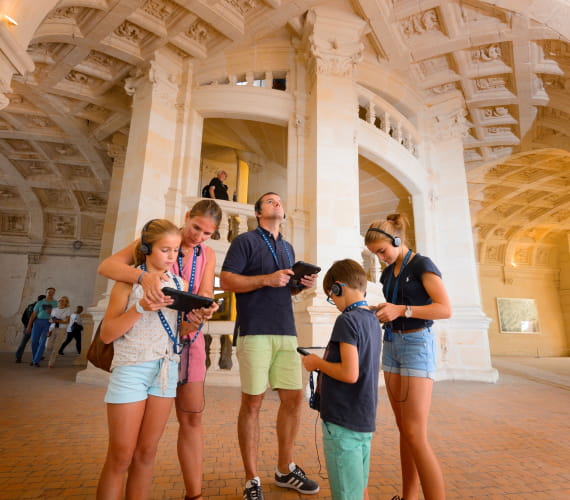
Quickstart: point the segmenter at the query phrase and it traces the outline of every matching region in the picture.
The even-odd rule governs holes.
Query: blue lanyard
[[[402,264],[400,271],[397,278],[395,280],[394,287],[392,291],[391,303],[396,304],[399,280],[410,258],[412,253],[411,248],[407,253]],[[390,288],[391,282],[394,275],[394,269],[388,278],[386,285],[386,291],[388,292]]]
[[[354,309],[361,306],[368,306],[368,304],[366,300],[362,300],[353,303],[346,307],[343,311],[343,313],[345,313],[349,312]]]
[[[264,231],[258,226],[256,229],[262,237],[266,245],[270,251],[273,258],[276,264],[278,270],[281,269],[276,252]],[[289,267],[293,267],[293,261],[285,241],[283,241],[283,245],[289,262]],[[277,247],[277,240],[276,245]]]
[[[191,272],[188,291],[193,293],[194,289],[194,285],[196,272],[197,261],[197,257],[200,250],[199,246],[195,246],[193,250],[193,254]],[[183,270],[183,264],[182,253],[179,249],[177,260],[180,275],[182,276]]]
[[[200,246],[195,246],[193,250],[192,264],[189,285],[188,289],[192,294],[194,291],[194,287],[196,272],[197,261],[197,257],[200,252]],[[190,345],[194,343],[202,329],[203,324],[201,324],[191,340],[182,339],[182,345],[188,344]],[[178,258],[178,265],[180,274],[182,274],[183,264],[182,253],[179,249]]]
[[[178,333],[180,329],[182,315],[181,311],[177,311],[177,319],[176,336],[173,332],[169,324],[161,310],[156,311],[166,332],[173,343],[173,348],[174,354],[180,354],[183,350],[178,348],[183,344],[177,342]],[[176,276],[172,275],[174,281],[176,286],[177,290],[181,290],[181,286],[179,281]],[[144,263],[140,266],[143,271],[147,271],[146,265]]]

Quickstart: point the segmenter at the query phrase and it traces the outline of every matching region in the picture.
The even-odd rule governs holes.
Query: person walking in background
[[[48,343],[47,350],[51,351],[48,363],[48,368],[54,368],[57,355],[61,345],[64,341],[66,332],[71,314],[71,310],[68,297],[62,296],[57,302],[57,307],[51,311],[50,326],[48,334]]]
[[[414,252],[407,247],[405,238],[407,223],[405,217],[399,214],[391,214],[385,220],[374,222],[369,226],[365,236],[365,245],[379,260],[387,265],[380,276],[386,302],[376,306],[376,316],[383,323],[384,333],[382,364],[387,392],[400,434],[400,453],[403,489],[403,497],[395,496],[393,500],[418,500],[420,483],[425,500],[445,500],[445,487],[441,467],[428,441],[427,428],[436,364],[436,342],[432,327],[434,320],[449,318],[451,314],[451,305],[441,277],[441,273],[429,258]]]
[[[65,340],[59,349],[58,354],[60,355],[64,355],[64,350],[67,345],[74,339],[78,356],[81,352],[83,324],[81,317],[81,313],[83,312],[83,306],[80,305],[76,307],[75,313],[71,314],[69,323],[67,329],[67,336]]]
[[[39,367],[42,359],[46,345],[46,340],[50,325],[49,320],[52,309],[57,306],[57,302],[54,298],[56,290],[52,286],[46,289],[46,297],[35,304],[34,309],[27,326],[26,333],[31,333],[32,351],[32,361],[29,365]]]
[[[35,304],[46,297],[46,295],[42,294],[38,296],[36,301],[27,305],[22,315],[21,320],[24,326],[22,334],[22,338],[18,348],[17,349],[15,357],[16,357],[16,363],[21,363],[23,354],[26,346],[29,341],[31,337],[31,332],[27,332],[27,327],[34,309]]]
[[[372,436],[376,428],[376,416],[378,397],[378,385],[381,339],[381,332],[379,322],[365,300],[367,278],[365,270],[355,260],[345,259],[334,263],[324,277],[323,286],[328,302],[336,306],[341,313],[337,318],[323,358],[310,354],[304,356],[302,362],[308,371],[318,370],[319,408],[322,424],[323,443],[330,486],[333,500],[357,500],[368,499],[367,488],[370,464],[370,449]]]
[[[100,332],[101,340],[106,343],[113,342],[114,352],[109,382],[106,394],[109,440],[107,455],[98,484],[96,498],[100,500],[118,499],[122,497],[124,480],[127,475],[125,494],[126,499],[146,500],[151,490],[153,464],[159,441],[167,422],[175,395],[178,376],[179,346],[179,329],[182,313],[172,309],[150,302],[146,299],[141,285],[121,282],[116,282],[112,289]],[[135,247],[135,264],[140,272],[152,272],[164,275],[165,285],[186,291],[187,283],[175,276],[169,271],[178,256],[181,239],[179,229],[166,219],[154,219],[145,225]]]
[[[293,460],[293,446],[299,427],[302,398],[302,372],[300,359],[296,351],[297,337],[294,320],[291,295],[299,292],[301,288],[292,288],[289,284],[295,257],[293,247],[283,239],[280,233],[280,226],[285,216],[280,196],[270,191],[256,201],[254,208],[259,226],[254,230],[238,235],[232,242],[225,259],[220,277],[220,287],[226,291],[235,292],[237,304],[237,355],[239,362],[242,397],[238,420],[238,436],[246,480],[243,496],[244,500],[263,500],[261,482],[257,470],[257,452],[259,440],[259,416],[263,400],[268,384],[279,394],[280,404],[277,419],[278,461],[275,473],[275,483],[281,487],[294,489],[301,493],[314,494],[320,490],[318,484],[306,476],[304,472]],[[302,277],[302,288],[314,286],[316,275]]]
[[[204,442],[202,422],[202,415],[205,403],[204,384],[206,373],[206,356],[204,336],[200,325],[212,317],[218,306],[215,302],[209,309],[202,309],[189,316],[191,330],[184,335],[187,341],[182,348],[179,379],[176,397],[176,410],[179,426],[177,450],[186,490],[186,499],[193,500],[201,498]],[[189,284],[189,291],[203,296],[214,297],[214,281],[216,262],[215,252],[204,243],[217,231],[223,213],[215,200],[200,200],[185,215],[184,225],[180,231],[182,239],[179,254],[171,269],[173,273],[184,278]],[[144,271],[131,267],[135,242],[102,262],[97,271],[108,278],[129,283],[141,283],[146,299],[154,304],[169,305],[172,301],[162,293],[164,275],[159,272]]]

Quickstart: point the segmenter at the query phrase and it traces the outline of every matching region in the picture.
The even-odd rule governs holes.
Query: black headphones
[[[331,294],[336,296],[338,297],[342,296],[343,291],[343,287],[341,283],[337,282],[334,282],[331,287]]]
[[[367,230],[367,232],[374,231],[372,232],[377,232],[382,234],[389,238],[392,242],[393,247],[399,247],[401,244],[401,238],[396,236],[396,237],[379,228],[372,227]]]
[[[331,286],[330,293],[330,294],[338,297],[342,296],[344,284],[334,280],[334,278],[331,273],[331,279],[333,282]]]
[[[141,231],[141,252],[145,255],[150,255],[152,252],[152,244],[149,243],[145,241],[144,235],[145,233],[148,229],[151,223],[159,219],[152,219],[147,222],[144,226]]]

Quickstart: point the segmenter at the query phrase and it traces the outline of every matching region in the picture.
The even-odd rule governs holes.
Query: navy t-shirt
[[[378,399],[378,388],[379,364],[381,345],[381,333],[379,321],[371,310],[361,308],[357,308],[339,315],[335,323],[324,357],[327,362],[340,362],[340,342],[356,346],[358,351],[359,369],[359,377],[355,384],[338,381],[321,372],[320,377],[320,412],[322,420],[359,432],[374,432],[376,427],[376,411]]]
[[[296,335],[291,296],[291,290],[289,286],[282,287],[264,287],[245,293],[236,293],[236,302],[238,315],[237,319],[240,335]],[[280,269],[290,269],[295,261],[295,254],[292,246],[279,235],[277,241],[269,231],[259,228],[266,236],[275,251],[279,265],[278,267],[272,255],[262,236],[257,229],[238,235],[231,243],[222,266],[222,271],[248,276],[270,274]]]
[[[422,281],[422,275],[427,272],[433,273],[442,278],[441,273],[434,263],[428,257],[417,254],[410,260],[399,276],[399,281],[396,300],[392,302],[392,298],[395,281],[393,275],[394,263],[384,269],[380,280],[383,285],[383,290],[384,296],[387,302],[403,305],[418,306],[428,305],[433,302],[424,287]],[[392,329],[397,330],[413,330],[431,326],[434,321],[414,318],[399,317],[391,322]],[[389,288],[387,286],[389,280]]]

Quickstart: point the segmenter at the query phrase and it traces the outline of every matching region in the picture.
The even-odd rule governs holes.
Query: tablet
[[[297,261],[292,268],[294,275],[291,279],[297,281],[301,279],[306,275],[310,275],[319,273],[322,269],[320,267],[312,264],[301,261]]]
[[[181,291],[171,287],[163,287],[161,292],[173,298],[174,302],[167,307],[185,312],[204,307],[209,307],[214,302],[213,298],[193,294],[189,292]]]

